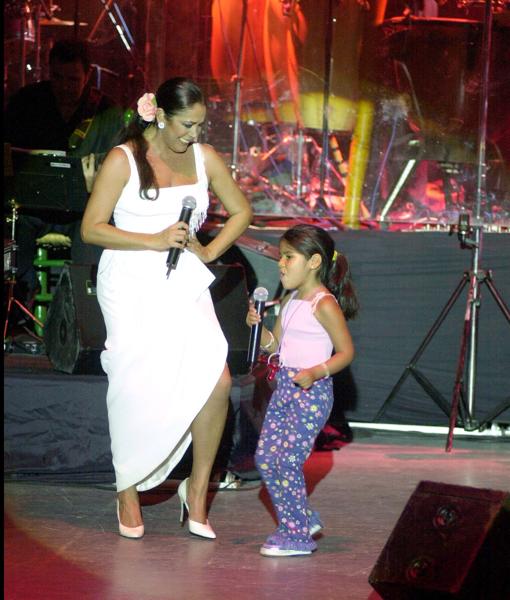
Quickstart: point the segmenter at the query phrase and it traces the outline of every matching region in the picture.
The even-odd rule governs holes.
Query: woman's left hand
[[[198,240],[196,236],[192,236],[188,241],[186,247],[188,249],[196,255],[204,263],[210,262],[215,258],[210,255],[210,252],[207,246],[203,246]]]

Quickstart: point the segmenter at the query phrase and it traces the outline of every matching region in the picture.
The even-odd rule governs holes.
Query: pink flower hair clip
[[[155,120],[156,113],[157,109],[157,105],[154,93],[145,93],[137,102],[137,111],[141,118],[145,121],[149,123]]]

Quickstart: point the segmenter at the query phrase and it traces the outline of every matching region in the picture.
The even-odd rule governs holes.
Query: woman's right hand
[[[258,314],[252,301],[250,301],[249,310],[246,317],[246,324],[250,327],[260,322],[261,318],[262,317]]]
[[[154,250],[163,251],[167,250],[172,247],[184,249],[186,246],[188,241],[189,225],[182,221],[180,221],[154,235]]]

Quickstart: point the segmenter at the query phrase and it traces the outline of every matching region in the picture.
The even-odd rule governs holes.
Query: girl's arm
[[[326,296],[318,302],[317,307],[315,312],[315,316],[327,332],[330,337],[334,347],[335,352],[328,360],[323,363],[307,369],[300,371],[293,380],[297,384],[306,389],[311,386],[313,382],[326,376],[332,375],[342,370],[350,364],[355,356],[354,347],[350,333],[343,313],[336,301],[330,296]]]
[[[210,186],[228,213],[229,217],[221,230],[205,247],[194,237],[188,242],[188,248],[200,257],[203,262],[211,262],[220,256],[231,247],[234,243],[250,224],[253,216],[250,204],[232,177],[223,160],[211,146],[204,144],[202,147],[204,155],[205,166]]]
[[[81,236],[84,242],[112,249],[131,250],[149,250],[164,251],[171,247],[184,247],[187,235],[187,225],[183,223],[176,223],[158,233],[150,234],[131,232],[120,229],[109,223],[115,207],[124,187],[129,179],[130,173],[129,161],[124,151],[118,148],[114,148],[109,152],[102,165],[96,179],[82,219],[81,228]]]

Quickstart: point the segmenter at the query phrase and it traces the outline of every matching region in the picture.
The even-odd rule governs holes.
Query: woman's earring
[[[165,125],[166,124],[162,121],[158,121],[158,124],[157,125],[159,129],[164,129]]]

